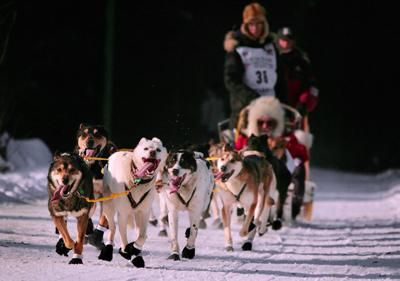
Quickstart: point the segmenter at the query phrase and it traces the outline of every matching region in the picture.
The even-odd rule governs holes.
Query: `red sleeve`
[[[236,141],[235,142],[235,148],[236,150],[240,150],[246,146],[248,141],[248,139],[245,135],[241,134],[240,133]]]
[[[290,135],[290,137],[289,141],[286,146],[293,158],[299,158],[303,163],[309,160],[309,156],[306,147],[298,142],[294,135]]]

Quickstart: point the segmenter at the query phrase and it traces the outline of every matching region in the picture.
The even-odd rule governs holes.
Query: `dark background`
[[[397,11],[384,2],[372,1],[271,0],[259,2],[266,7],[272,32],[287,24],[296,30],[300,44],[309,54],[320,85],[320,104],[311,115],[311,126],[315,139],[312,155],[312,164],[324,167],[367,172],[375,172],[400,166],[397,97],[399,93],[397,79]],[[213,88],[228,106],[228,96],[223,84],[224,51],[222,47],[224,34],[234,26],[240,26],[243,6],[252,1],[128,1],[116,0],[115,7],[112,124],[112,139],[120,147],[134,147],[141,136],[159,137],[169,146],[187,141],[199,143],[207,140],[199,125],[200,105],[207,88]],[[0,0],[0,54],[6,54],[0,62],[0,132],[6,130],[16,138],[41,137],[53,150],[71,150],[74,144],[76,130],[81,122],[103,124],[103,99],[105,76],[105,58],[106,0],[64,1],[34,1]]]

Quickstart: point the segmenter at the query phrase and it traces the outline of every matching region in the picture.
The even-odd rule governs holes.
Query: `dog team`
[[[260,134],[254,130],[243,149],[238,150],[228,143],[211,144],[206,151],[197,151],[191,147],[167,151],[161,140],[156,137],[149,139],[143,137],[133,150],[119,150],[109,139],[106,129],[102,126],[81,124],[77,132],[76,147],[73,153],[55,153],[53,162],[50,166],[48,174],[49,212],[60,237],[56,245],[56,252],[67,257],[72,249],[73,254],[69,264],[82,264],[85,240],[100,251],[98,259],[110,262],[113,257],[115,236],[117,225],[120,237],[119,254],[137,267],[145,267],[142,251],[147,237],[147,227],[153,213],[152,208],[153,202],[158,195],[160,206],[160,235],[166,235],[167,225],[171,251],[167,259],[178,260],[182,258],[191,259],[195,258],[196,239],[199,229],[204,227],[204,220],[212,209],[215,218],[222,220],[225,244],[225,251],[234,251],[231,231],[232,213],[240,207],[244,213],[239,235],[244,238],[241,250],[250,251],[256,234],[264,235],[270,225],[274,230],[281,229],[282,219],[289,220],[299,213],[304,194],[304,186],[300,202],[296,202],[296,196],[286,196],[296,189],[296,167],[290,171],[291,160],[278,154],[285,154],[285,146],[272,141],[274,133]],[[285,121],[281,106],[269,98],[262,101],[264,110],[269,107],[268,116],[276,123],[274,127],[283,129]],[[186,244],[181,251],[178,241],[178,223],[180,211],[187,211],[189,215],[189,225],[185,232]],[[68,230],[67,216],[77,217],[77,239],[72,239]],[[94,226],[91,218],[95,212],[96,206],[100,207],[98,225]],[[128,241],[128,227],[134,228],[136,236],[135,241]],[[259,110],[256,106],[247,108],[247,117]],[[241,123],[248,123],[240,129],[251,128],[251,119]],[[222,208],[217,207],[222,203]]]

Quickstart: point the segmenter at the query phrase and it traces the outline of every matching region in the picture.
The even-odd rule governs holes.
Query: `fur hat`
[[[248,110],[248,124],[247,128],[243,131],[247,136],[251,136],[253,133],[255,136],[259,136],[259,131],[257,123],[257,120],[261,117],[266,115],[277,120],[277,125],[275,129],[272,133],[272,137],[276,137],[281,136],[284,130],[284,114],[285,116],[284,110],[279,101],[276,97],[264,96],[256,99],[251,102],[247,108]]]
[[[266,12],[264,8],[258,3],[252,3],[244,7],[243,14],[243,23],[248,23],[252,20],[257,20],[265,22],[266,20]]]
[[[252,3],[244,7],[243,14],[243,22],[241,26],[241,32],[250,38],[255,39],[257,39],[260,43],[264,43],[266,38],[269,34],[269,25],[266,16],[266,12],[264,8],[258,3]],[[253,38],[253,37],[248,30],[248,23],[255,20],[259,21],[264,23],[263,28],[263,32],[259,38]]]

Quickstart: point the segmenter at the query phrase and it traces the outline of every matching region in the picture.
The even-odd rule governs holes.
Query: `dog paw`
[[[238,207],[236,210],[236,215],[239,217],[243,215],[244,213],[244,208],[242,208]]]
[[[175,253],[172,254],[166,259],[176,261],[180,260],[179,254]]]
[[[123,257],[128,260],[130,260],[133,255],[138,256],[141,252],[141,250],[134,247],[134,243],[132,242],[128,244],[127,245],[124,250],[123,252],[121,248],[119,250],[119,254]]]
[[[226,252],[233,252],[234,250],[232,246],[226,246],[225,249]]]
[[[89,244],[95,247],[99,250],[102,250],[104,246],[105,246],[103,242],[103,238],[104,232],[100,230],[96,229],[95,229],[92,234],[91,234],[87,236],[87,240]]]
[[[252,249],[252,243],[250,242],[245,242],[242,246],[242,250],[245,251],[251,251]]]
[[[83,264],[83,262],[81,258],[72,258],[69,263],[70,264]]]
[[[119,254],[124,258],[128,260],[130,260],[132,256],[133,255],[131,255],[128,253],[121,250],[123,249],[119,248]]]
[[[60,238],[57,243],[56,246],[56,252],[60,255],[68,256],[69,251],[73,250],[66,247],[62,238]]]
[[[113,257],[113,247],[110,243],[109,245],[106,245],[101,251],[99,257],[98,255],[98,259],[106,261],[111,261]]]
[[[145,267],[144,258],[143,260],[142,256],[138,256],[134,257],[131,261],[131,262],[135,267],[139,268],[143,268]]]
[[[168,235],[167,236],[167,232],[164,228],[164,230],[160,230],[158,234],[159,237],[167,237]]]
[[[164,216],[161,220],[162,223],[168,225],[169,223],[169,221],[168,216]]]
[[[182,258],[193,259],[195,255],[195,248],[191,249],[188,249],[186,246],[182,251]]]
[[[271,225],[273,230],[278,230],[282,228],[282,223],[280,219],[276,219],[278,220],[274,220]]]
[[[156,220],[158,219],[153,219],[155,220],[149,220],[149,223],[154,226],[157,226],[158,221]]]

